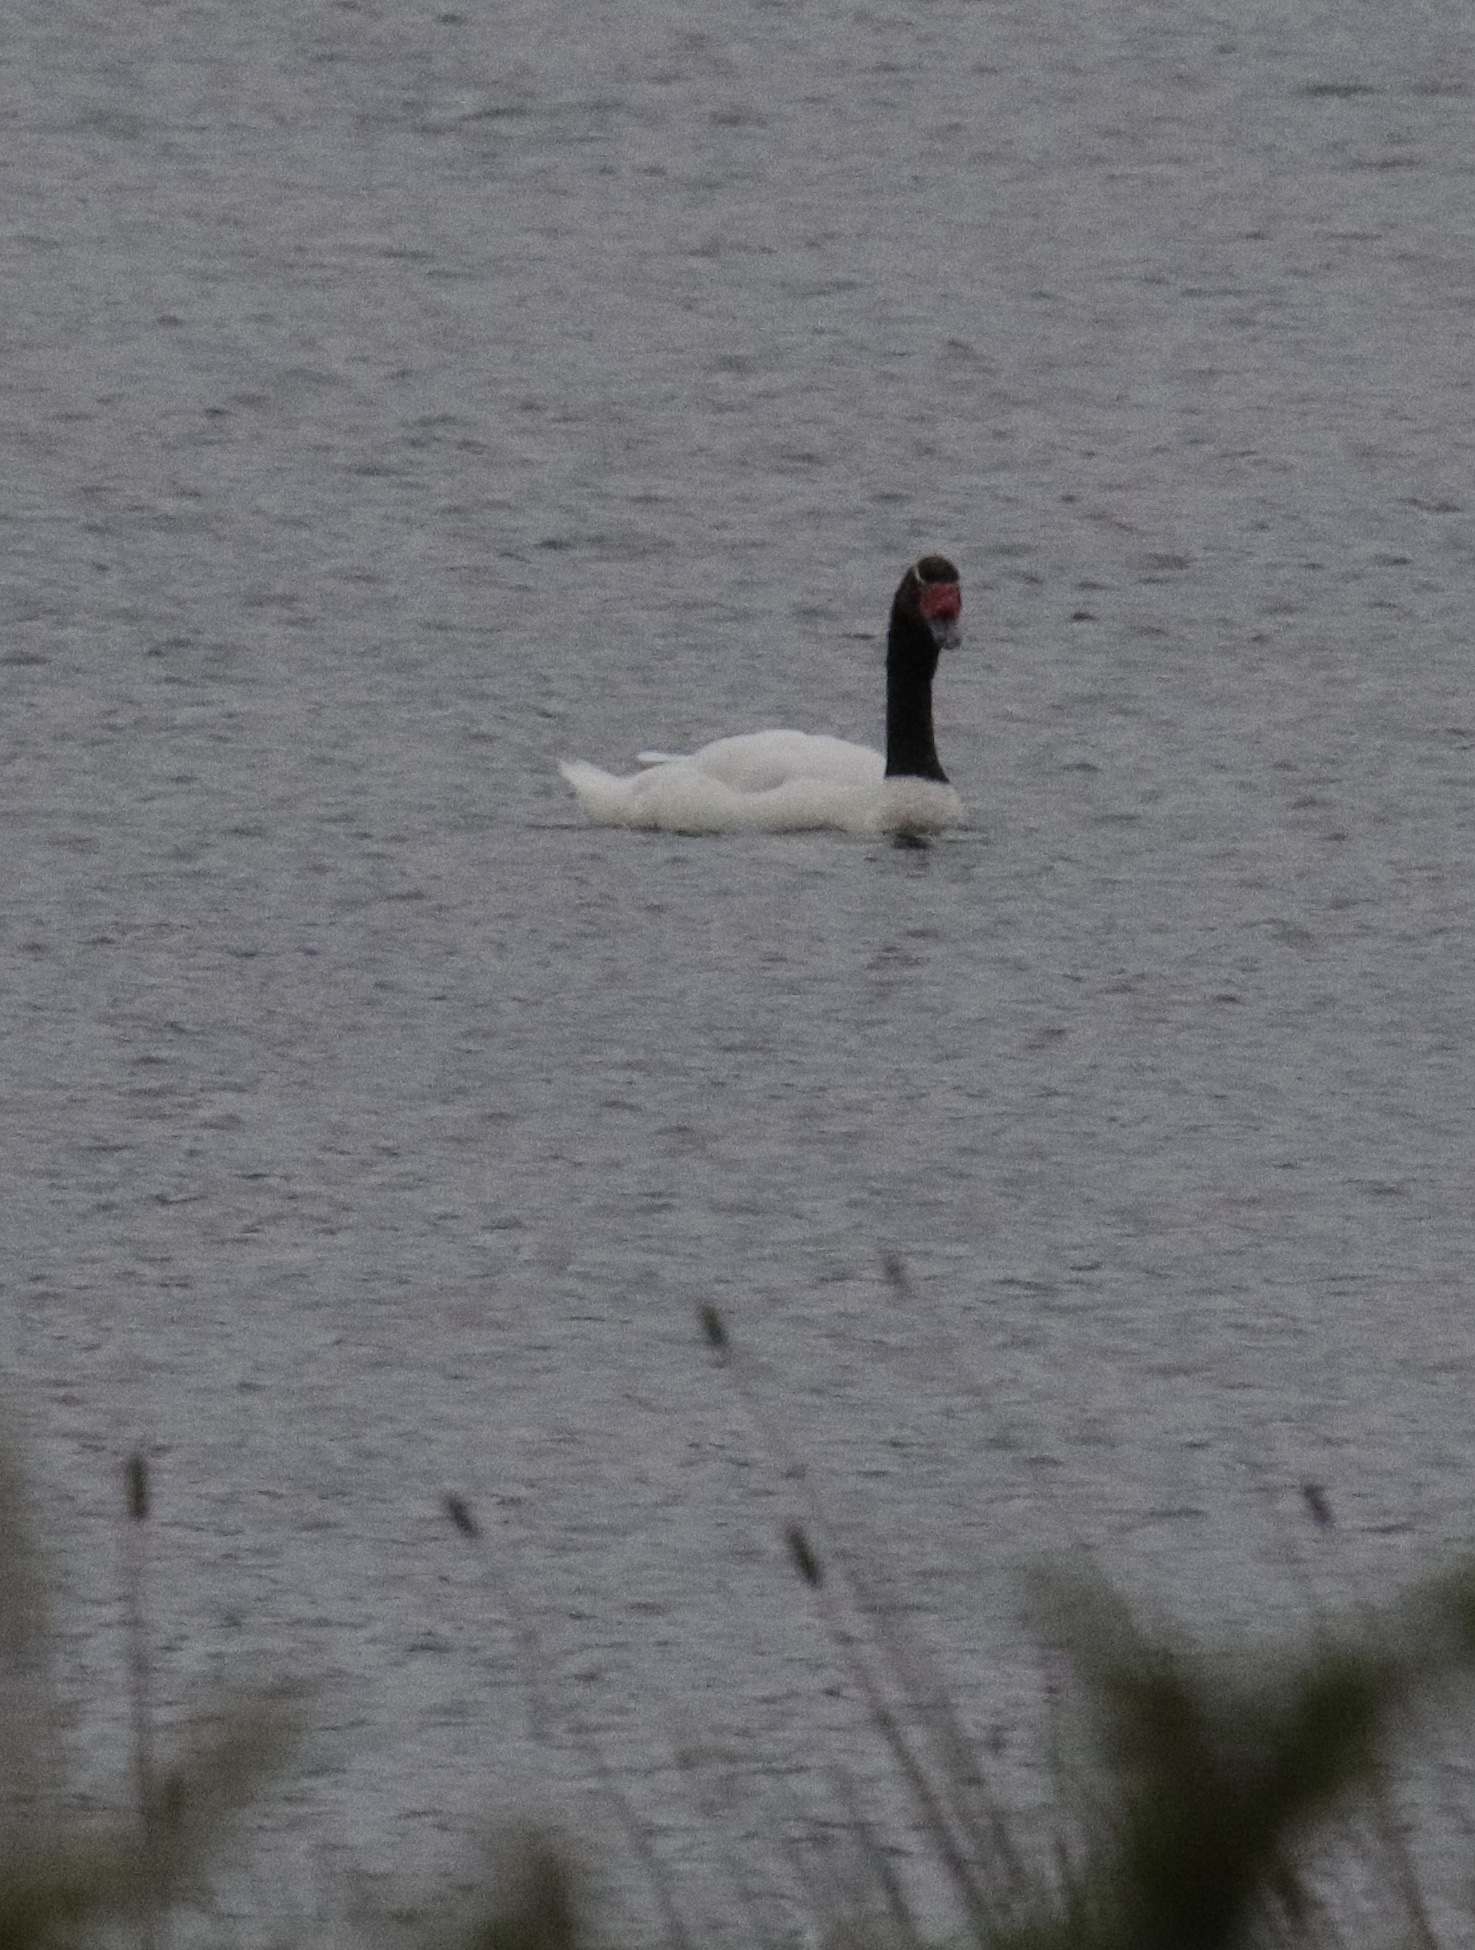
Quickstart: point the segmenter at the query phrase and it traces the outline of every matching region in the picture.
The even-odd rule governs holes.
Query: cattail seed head
[[[124,1467],[125,1500],[128,1517],[132,1522],[144,1522],[150,1514],[150,1490],[147,1461],[143,1451],[136,1450],[127,1457]]]
[[[728,1353],[730,1345],[725,1325],[717,1308],[709,1303],[703,1303],[697,1310],[707,1344],[718,1353]]]
[[[823,1565],[813,1548],[802,1526],[796,1522],[791,1522],[785,1529],[785,1540],[791,1559],[802,1578],[813,1588],[817,1588],[823,1583],[824,1575]]]
[[[469,1505],[461,1496],[447,1492],[443,1498],[443,1510],[460,1533],[472,1539],[481,1536],[480,1525]]]

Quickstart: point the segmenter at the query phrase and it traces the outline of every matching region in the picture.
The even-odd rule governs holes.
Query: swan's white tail
[[[630,783],[584,760],[560,761],[559,770],[576,795],[585,813],[593,823],[607,825],[628,823],[630,807]]]

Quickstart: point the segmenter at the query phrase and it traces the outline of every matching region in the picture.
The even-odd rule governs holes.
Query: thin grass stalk
[[[4,1755],[4,1775],[0,1779],[0,1859],[29,1860],[44,1852],[52,1825],[62,1769],[57,1734],[59,1718],[50,1662],[51,1628],[46,1576],[34,1532],[29,1499],[18,1451],[0,1428],[0,1644],[0,1750]]]
[[[1412,1934],[1411,1941],[1420,1950],[1442,1950],[1442,1941],[1434,1927],[1419,1883],[1417,1871],[1385,1770],[1379,1766],[1369,1786],[1369,1797],[1376,1831],[1388,1862],[1391,1879],[1403,1905]]]
[[[818,1825],[786,1782],[775,1780],[767,1784],[767,1792],[782,1805],[783,1819],[774,1820],[780,1847],[798,1888],[804,1892],[814,1921],[825,1944],[858,1940],[872,1935],[866,1901],[858,1900],[855,1881],[833,1866],[834,1838]],[[873,1868],[865,1852],[861,1834],[852,1825],[847,1836],[866,1873]],[[832,1767],[832,1775],[842,1771]]]
[[[849,1575],[865,1616],[874,1625],[890,1670],[934,1745],[937,1776],[942,1783],[953,1820],[993,1875],[1006,1886],[1012,1899],[1022,1897],[1031,1890],[1031,1878],[1016,1843],[1004,1807],[992,1790],[980,1762],[977,1744],[966,1733],[926,1647],[901,1632],[892,1606],[879,1600],[864,1573],[850,1565]]]
[[[536,1632],[521,1601],[519,1576],[500,1574],[479,1520],[463,1497],[447,1492],[442,1499],[443,1510],[458,1532],[475,1545],[484,1580],[491,1587],[510,1628],[518,1657],[526,1702],[529,1737],[539,1744],[547,1741],[553,1719],[542,1681],[542,1662]]]
[[[938,1793],[866,1658],[858,1638],[841,1617],[828,1590],[823,1569],[801,1525],[791,1524],[786,1534],[791,1559],[811,1589],[829,1640],[839,1651],[862,1695],[870,1718],[891,1753],[919,1809],[923,1827],[958,1894],[971,1925],[979,1935],[996,1914],[955,1832],[945,1799]],[[730,1378],[759,1440],[779,1459],[786,1477],[798,1484],[815,1532],[829,1545],[830,1525],[806,1466],[767,1415],[738,1350],[732,1344],[719,1310],[708,1302],[698,1309],[706,1342]],[[856,1614],[863,1619],[867,1613],[842,1552],[832,1551]]]
[[[1417,1950],[1442,1950],[1441,1940],[1433,1926],[1385,1769],[1379,1766],[1369,1787],[1369,1803],[1373,1827],[1388,1863],[1391,1880],[1402,1902]],[[1324,1486],[1308,1479],[1301,1484],[1301,1499],[1317,1533],[1329,1542],[1336,1530],[1335,1512]],[[1356,1606],[1369,1641],[1389,1651],[1386,1633],[1373,1606],[1363,1603]],[[1445,1788],[1446,1810],[1468,1833],[1468,1819],[1460,1823],[1448,1793],[1448,1782],[1442,1770],[1436,1770]],[[1326,1616],[1318,1604],[1313,1613],[1313,1627],[1318,1637],[1326,1637]]]
[[[145,1605],[147,1531],[152,1498],[146,1457],[140,1449],[129,1454],[124,1465],[125,1515],[123,1538],[123,1589],[134,1786],[144,1887],[139,1917],[140,1950],[159,1950],[162,1922],[157,1894],[163,1880],[158,1825],[160,1815],[154,1736],[153,1674]]]
[[[1254,1448],[1240,1444],[1240,1460],[1254,1482],[1262,1507],[1267,1512],[1278,1547],[1277,1556],[1299,1593],[1314,1636],[1323,1642],[1330,1642],[1327,1613],[1318,1585],[1294,1531],[1284,1516],[1278,1482]],[[1307,1479],[1299,1487],[1305,1509],[1318,1527],[1331,1525],[1333,1518],[1323,1485]],[[1308,1889],[1307,1894],[1318,1906],[1320,1923],[1333,1950],[1346,1950],[1346,1941],[1334,1913]]]
[[[909,1950],[922,1950],[923,1940],[903,1885],[887,1856],[885,1846],[862,1808],[855,1783],[844,1769],[837,1766],[830,1770],[833,1785],[843,1807],[860,1855],[876,1884],[899,1940]]]
[[[796,1882],[815,1911],[826,1941],[874,1939],[874,1917],[864,1901],[857,1903],[855,1878],[846,1879],[828,1866],[834,1844],[784,1781],[774,1778],[756,1789],[782,1804],[783,1819],[773,1818],[773,1829]],[[835,1764],[826,1769],[838,1804],[845,1817],[847,1839],[866,1879],[880,1892],[882,1908],[890,1917],[894,1935],[889,1941],[902,1943],[909,1950],[921,1950],[920,1936],[904,1890],[889,1862],[877,1831],[864,1812],[855,1783],[844,1769]],[[803,1833],[808,1854],[793,1837]],[[816,1890],[817,1874],[824,1887]]]
[[[957,1837],[946,1806],[870,1668],[857,1641],[828,1599],[823,1567],[798,1525],[790,1525],[787,1535],[792,1558],[811,1591],[831,1642],[840,1650],[863,1697],[869,1717],[888,1748],[917,1805],[924,1830],[953,1883],[974,1932],[981,1936],[997,1919],[997,1908],[991,1903]]]
[[[974,1743],[966,1735],[931,1664],[917,1643],[903,1639],[891,1610],[878,1599],[868,1580],[838,1543],[807,1468],[766,1415],[742,1356],[731,1342],[717,1309],[709,1305],[700,1310],[707,1341],[732,1379],[758,1436],[779,1457],[787,1477],[800,1483],[813,1529],[824,1543],[828,1559],[848,1589],[856,1615],[872,1626],[891,1679],[932,1740],[941,1788],[936,1797],[988,1867],[1018,1896],[1029,1887],[1029,1879],[1002,1807],[989,1790]],[[900,1260],[892,1257],[885,1262],[888,1274],[906,1295],[912,1294],[908,1277]],[[860,1663],[858,1640],[847,1634],[844,1641],[848,1663]],[[969,1806],[971,1788],[980,1807]],[[827,1623],[835,1629],[833,1613]]]
[[[684,1744],[677,1751],[678,1765],[691,1782],[699,1809],[710,1824],[721,1833],[730,1833],[730,1817],[740,1793],[752,1804],[763,1792],[746,1774],[729,1768],[721,1777],[726,1793],[722,1799],[712,1791],[711,1778],[717,1771],[717,1758],[702,1748]],[[754,1947],[774,1943],[775,1931],[745,1866],[739,1846],[733,1845],[722,1850],[723,1869],[737,1903],[747,1920]],[[771,1810],[760,1806],[759,1813],[768,1823],[768,1846],[788,1865],[796,1889],[812,1897],[813,1877],[799,1859],[781,1822],[773,1819]],[[766,1790],[787,1799],[776,1781]],[[789,1891],[797,1908],[803,1908],[803,1898]],[[794,1931],[790,1929],[782,1933],[792,1938]]]
[[[564,1716],[563,1724],[630,1840],[660,1914],[671,1950],[697,1950],[682,1919],[669,1874],[654,1848],[647,1827],[625,1793],[590,1728],[578,1717]],[[550,1739],[557,1722],[541,1685],[541,1659],[535,1633],[508,1578],[498,1580],[503,1607],[514,1627],[530,1701],[529,1723],[541,1740]],[[449,1492],[442,1499],[443,1509],[458,1533],[476,1545],[483,1545],[482,1526],[465,1498]],[[488,1555],[483,1547],[477,1553],[485,1575],[492,1576]]]
[[[654,1846],[649,1829],[618,1780],[594,1734],[583,1721],[570,1721],[569,1727],[604,1796],[625,1829],[661,1915],[667,1942],[675,1950],[696,1950],[695,1941],[687,1929],[678,1904],[672,1879]]]

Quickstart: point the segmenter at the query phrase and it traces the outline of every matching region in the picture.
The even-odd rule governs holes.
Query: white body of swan
[[[560,771],[595,824],[695,833],[801,830],[826,827],[859,833],[932,834],[960,821],[964,807],[938,762],[933,734],[931,693],[939,652],[956,641],[961,599],[957,569],[945,557],[930,554],[908,569],[894,597],[887,639],[887,754],[830,736],[776,729],[722,738],[686,756],[641,753],[642,772],[617,776],[583,760],[562,762]]]
[[[942,830],[962,818],[963,804],[951,784],[918,777],[886,777],[884,756],[877,750],[831,737],[792,730],[770,730],[719,739],[688,756],[660,757],[633,776],[619,777],[585,761],[564,761],[559,768],[593,823],[692,833],[800,830],[830,827],[857,833],[928,833]]]

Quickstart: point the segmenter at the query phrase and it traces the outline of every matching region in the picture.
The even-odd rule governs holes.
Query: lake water
[[[223,1674],[294,1672],[315,1687],[309,1760],[272,1809],[236,1905],[269,1921],[336,1897],[351,1871],[413,1877],[461,1860],[479,1819],[587,1777],[586,1727],[675,1861],[703,1847],[672,1743],[707,1736],[823,1800],[830,1759],[882,1773],[850,1685],[782,1555],[801,1456],[833,1524],[904,1597],[968,1715],[1025,1763],[1037,1715],[1016,1568],[1080,1542],[1126,1587],[1202,1625],[1285,1627],[1306,1598],[1389,1589],[1469,1538],[1475,844],[1470,677],[1475,15],[1445,4],[842,4],[187,0],[129,8],[14,0],[3,59],[3,627],[5,1355],[61,1577],[62,1664],[85,1791],[105,1801],[124,1781],[117,1469],[134,1444],[153,1456],[150,1604],[166,1715]],[[925,853],[831,835],[703,840],[588,830],[553,768],[775,724],[878,738],[885,608],[905,562],[934,547],[963,567],[966,641],[938,679],[939,749],[973,819]],[[696,1307],[715,1303],[753,1364],[749,1406],[699,1342]],[[510,1609],[536,1642],[557,1739],[536,1742]],[[1327,1484],[1340,1527],[1310,1558],[1297,1485]],[[481,1515],[480,1555],[440,1515],[449,1489]]]

